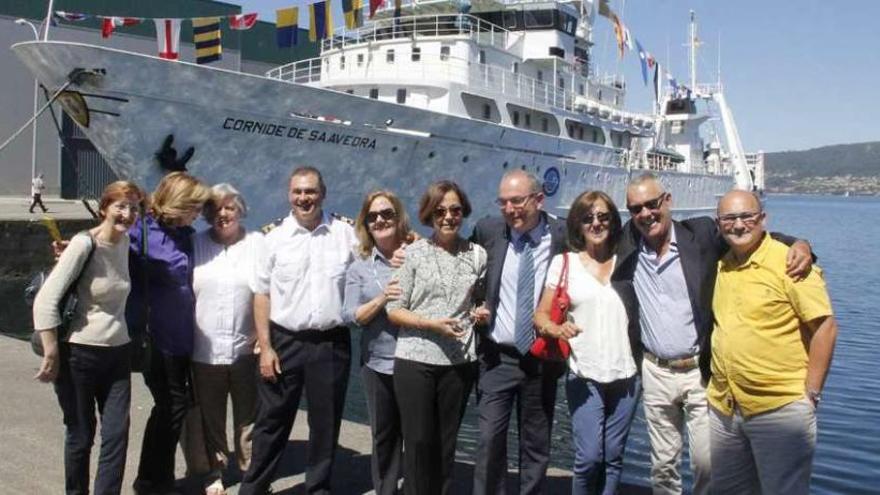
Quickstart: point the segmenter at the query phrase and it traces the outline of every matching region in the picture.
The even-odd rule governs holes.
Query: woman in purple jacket
[[[189,395],[190,359],[193,348],[194,318],[194,297],[191,284],[193,268],[192,258],[191,225],[199,215],[204,204],[210,197],[210,189],[194,177],[182,172],[173,172],[164,177],[152,195],[150,207],[143,220],[129,230],[131,252],[130,256],[131,292],[127,306],[127,318],[131,329],[148,329],[152,346],[144,371],[144,379],[155,401],[145,429],[138,474],[133,487],[136,494],[168,493],[174,490],[175,452],[187,409]]]

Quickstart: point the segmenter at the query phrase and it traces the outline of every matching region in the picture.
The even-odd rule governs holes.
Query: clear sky
[[[611,0],[610,4],[640,43],[670,69],[679,82],[686,82],[689,77],[686,47],[689,12],[692,8],[697,14],[700,39],[704,42],[698,61],[698,82],[714,82],[717,77],[719,35],[721,43],[722,82],[746,150],[780,151],[806,149],[825,145],[880,140],[880,26],[880,0]],[[642,84],[637,51],[627,52],[622,62],[617,60],[613,31],[607,19],[598,16],[595,27],[593,58],[601,73],[622,73],[629,86],[628,105],[630,109],[648,111],[653,99],[653,92]],[[304,6],[311,2],[296,0],[240,0],[244,11],[257,11],[263,21],[275,22],[275,9],[295,5]],[[341,0],[332,0],[335,6],[334,25],[342,25]],[[301,8],[300,26],[307,26],[307,10]]]

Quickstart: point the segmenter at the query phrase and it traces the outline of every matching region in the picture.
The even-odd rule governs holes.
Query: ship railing
[[[336,28],[334,36],[322,41],[322,52],[378,41],[401,39],[413,39],[419,37],[460,36],[471,38],[480,43],[506,49],[523,35],[515,33],[482,19],[466,14],[440,14],[438,15],[417,15],[375,20],[368,25],[356,29]]]
[[[597,115],[604,111],[608,112],[607,118],[611,119],[614,114],[624,117],[648,119],[650,117],[620,112],[569,89],[511,71],[503,67],[487,64],[482,64],[465,59],[441,54],[423,54],[417,62],[407,58],[398,59],[394,64],[384,64],[379,68],[366,61],[346,60],[343,66],[338,62],[331,64],[322,61],[321,57],[294,62],[266,72],[267,77],[293,83],[306,84],[315,84],[336,89],[352,86],[398,84],[402,87],[408,85],[461,85],[468,92],[494,99],[501,98],[509,102],[529,108],[555,110],[577,113],[587,113],[584,103],[589,102]]]

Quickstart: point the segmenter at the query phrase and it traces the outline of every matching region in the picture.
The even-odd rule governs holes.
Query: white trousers
[[[643,402],[651,447],[651,476],[654,495],[676,495],[682,493],[681,475],[679,471],[685,426],[687,425],[690,465],[695,483],[690,493],[704,495],[709,493],[711,467],[710,456],[708,407],[705,388],[699,368],[687,371],[675,371],[657,365],[647,359],[643,359],[642,367],[643,379]]]

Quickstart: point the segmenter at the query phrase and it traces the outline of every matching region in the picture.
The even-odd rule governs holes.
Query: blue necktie
[[[526,355],[535,339],[533,320],[535,306],[534,300],[535,272],[533,250],[528,234],[521,237],[522,247],[519,258],[515,322],[515,338],[516,348],[522,355]]]

